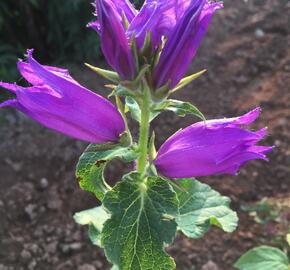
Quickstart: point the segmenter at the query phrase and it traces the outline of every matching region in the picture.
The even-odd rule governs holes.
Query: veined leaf
[[[106,183],[103,176],[104,170],[108,162],[115,158],[119,158],[127,162],[132,161],[138,157],[138,154],[130,147],[125,147],[118,145],[98,145],[90,144],[80,158],[77,167],[76,172],[76,176],[79,182],[81,188],[87,191],[94,193],[99,200],[103,199],[104,195],[110,188]]]
[[[111,212],[111,218],[105,222],[102,234],[102,242],[107,256],[112,263],[118,266],[120,270],[170,270],[175,268],[175,264],[173,260],[164,250],[164,245],[172,242],[176,232],[176,224],[173,218],[177,213],[178,209],[178,202],[175,193],[170,185],[166,181],[159,177],[149,177],[145,180],[137,173],[132,173],[125,176],[122,181],[115,186],[111,191],[107,192],[103,201],[104,207]]]
[[[276,248],[267,246],[261,246],[250,250],[245,254],[236,262],[235,267],[241,270],[290,270],[289,260],[287,257],[287,255],[280,250]]]
[[[160,113],[165,110],[167,110],[172,111],[178,115],[178,116],[183,117],[190,114],[194,115],[198,117],[202,120],[205,121],[205,117],[204,116],[199,110],[197,107],[188,102],[181,102],[183,101],[169,99],[153,107],[153,113],[155,113],[154,117],[155,117]]]
[[[105,222],[110,216],[104,209],[104,208],[100,206],[101,207],[97,207],[79,212],[74,215],[74,218],[75,222],[81,225],[89,225],[89,237],[93,244],[101,247],[101,233]]]
[[[176,218],[176,221],[180,230],[189,237],[194,238],[200,238],[208,231],[211,225],[217,226],[227,232],[232,232],[236,229],[238,220],[237,214],[229,208],[230,200],[228,197],[221,196],[220,194],[212,189],[208,185],[200,183],[200,182],[194,179],[178,179],[177,182],[180,188],[175,188],[179,201],[179,214]]]

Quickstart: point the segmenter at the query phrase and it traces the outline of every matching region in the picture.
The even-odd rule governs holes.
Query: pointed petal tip
[[[6,101],[5,101],[1,103],[0,104],[0,108],[2,108],[10,106],[14,107],[13,106],[15,107],[18,102],[17,99],[11,99]]]
[[[262,111],[260,107],[256,107],[256,108],[245,114],[237,118],[236,124],[241,125],[248,125],[252,123],[258,118]]]
[[[33,56],[34,49],[27,49],[27,56],[28,58],[32,58]]]
[[[17,84],[15,83],[7,83],[0,81],[0,87],[1,87],[9,91],[14,94],[16,93],[17,88]]]

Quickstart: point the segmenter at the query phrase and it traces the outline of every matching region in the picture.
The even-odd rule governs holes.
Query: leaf
[[[208,185],[200,183],[200,182],[194,179],[178,179],[176,181],[180,188],[175,188],[179,201],[179,214],[176,218],[176,221],[180,230],[189,237],[194,238],[200,238],[208,231],[211,225],[217,226],[227,232],[232,232],[236,229],[238,220],[236,213],[229,208],[230,200],[228,197],[221,196],[220,194],[212,189]]]
[[[189,114],[192,114],[198,117],[202,120],[205,121],[205,117],[204,116],[199,110],[199,109],[190,103],[188,102],[183,102],[178,100],[174,100],[170,99],[165,101],[160,104],[159,104],[153,108],[153,110],[156,114],[155,117],[160,113],[165,110],[167,110],[172,111],[178,115],[178,116],[183,117]]]
[[[139,173],[132,173],[124,176],[123,181],[117,184],[114,189],[106,193],[103,203],[105,208],[111,212],[111,218],[105,222],[102,234],[102,241],[107,257],[114,264],[118,266],[120,270],[168,270],[175,269],[175,264],[173,260],[164,250],[164,245],[172,242],[176,232],[176,224],[173,218],[177,213],[178,209],[178,202],[175,194],[171,186],[166,181],[159,177],[149,177],[143,181]]]
[[[286,255],[281,251],[279,249],[267,246],[261,246],[250,250],[246,253],[236,262],[235,267],[241,270],[289,270],[289,261]]]
[[[76,172],[76,176],[79,182],[80,187],[85,190],[94,193],[96,197],[100,200],[104,199],[104,195],[110,188],[106,183],[103,176],[105,168],[108,162],[115,158],[119,158],[127,162],[132,161],[138,157],[138,154],[130,147],[125,147],[118,145],[100,145],[90,144],[80,158],[77,167]]]
[[[79,212],[74,215],[74,218],[75,222],[81,225],[89,225],[89,237],[93,244],[101,247],[101,239],[100,239],[103,226],[105,222],[110,216],[104,209],[104,208],[100,206],[101,207],[97,207]]]
[[[140,123],[141,121],[141,111],[139,106],[137,102],[134,98],[130,97],[126,97],[125,102],[126,100],[126,106],[128,106],[128,108],[131,113],[132,118],[138,122]]]

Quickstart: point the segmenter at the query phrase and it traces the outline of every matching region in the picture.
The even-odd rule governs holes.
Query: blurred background
[[[254,161],[245,166],[237,177],[229,176],[204,177],[199,179],[232,199],[232,207],[239,213],[240,225],[236,232],[230,235],[213,228],[202,240],[190,240],[179,235],[173,246],[168,250],[176,260],[178,270],[233,270],[234,261],[249,248],[262,244],[273,245],[290,252],[285,237],[290,231],[290,92],[290,0],[253,0],[225,0],[225,9],[217,12],[209,31],[190,69],[189,74],[205,68],[209,71],[174,97],[194,103],[208,118],[229,117],[242,114],[258,105],[262,105],[263,113],[252,129],[269,126],[269,134],[264,143],[268,145],[276,145],[276,149],[270,156],[270,162]],[[95,206],[97,202],[94,196],[79,189],[74,173],[76,161],[87,145],[46,129],[10,108],[1,110],[0,119],[0,270],[102,270],[110,268],[102,252],[90,244],[87,235],[87,230],[75,224],[72,217],[75,212]],[[105,96],[109,93],[103,86],[107,82],[83,66],[83,62],[106,67],[101,53],[97,35],[93,30],[86,28],[86,24],[94,19],[94,9],[89,0],[0,0],[0,80],[24,83],[16,69],[17,58],[22,58],[27,48],[35,48],[35,57],[42,63],[69,68],[72,74],[81,84]],[[158,146],[175,131],[196,121],[193,117],[178,118],[167,112],[153,123],[157,136]],[[113,162],[107,172],[108,179],[115,182],[126,169],[121,162]],[[0,100],[8,97],[0,88]],[[136,6],[140,6],[142,1],[136,1]]]

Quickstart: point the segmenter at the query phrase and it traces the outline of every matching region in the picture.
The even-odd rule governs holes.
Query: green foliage
[[[89,237],[93,244],[101,247],[101,234],[105,221],[111,216],[102,208],[104,207],[96,207],[91,209],[90,209],[79,212],[74,215],[74,218],[75,222],[81,225],[88,225],[89,227]]]
[[[232,232],[236,229],[238,220],[237,214],[229,208],[230,200],[229,198],[222,196],[207,185],[193,179],[178,179],[177,182],[180,188],[175,188],[179,201],[179,214],[176,218],[176,221],[180,230],[189,237],[194,238],[200,238],[208,231],[211,225],[217,226],[227,232]]]
[[[189,102],[183,102],[178,100],[168,99],[170,100],[166,100],[163,102],[154,106],[152,110],[153,110],[154,113],[158,114],[166,110],[174,112],[178,116],[183,117],[190,114],[194,115],[202,120],[206,121],[204,116],[197,107],[193,105]]]
[[[81,188],[87,191],[94,193],[99,200],[103,200],[105,194],[110,188],[105,181],[104,176],[104,171],[107,164],[111,159],[119,158],[127,162],[132,161],[138,157],[137,153],[130,147],[126,147],[119,145],[107,144],[109,145],[100,145],[90,144],[80,158],[77,167],[76,172],[76,176],[79,182]]]
[[[262,246],[253,249],[249,251],[245,254],[236,262],[235,266],[240,270],[290,270],[289,260],[286,255],[279,249],[267,246]]]
[[[104,225],[102,240],[106,254],[110,261],[118,266],[120,270],[143,270],[147,269],[164,270],[175,269],[174,261],[164,252],[164,245],[172,242],[176,232],[176,224],[173,218],[177,213],[178,209],[178,203],[176,195],[168,182],[159,177],[149,177],[145,180],[137,173],[132,173],[125,176],[122,181],[115,186],[111,191],[107,192],[103,201],[104,207],[110,211],[112,215],[110,219]]]

